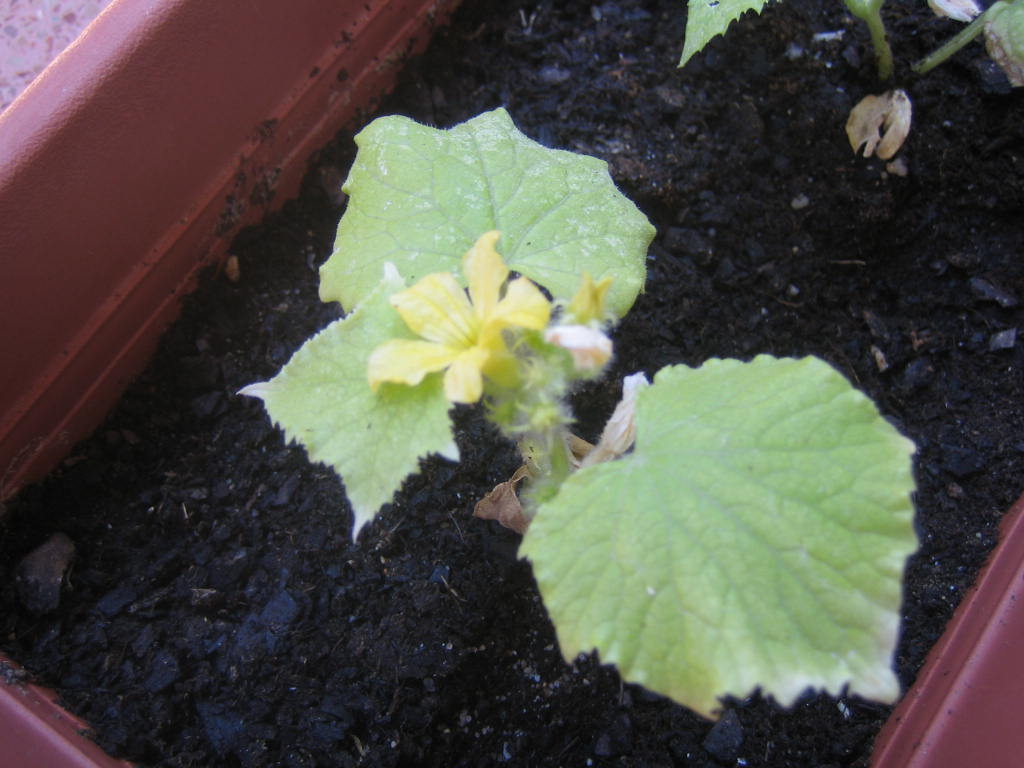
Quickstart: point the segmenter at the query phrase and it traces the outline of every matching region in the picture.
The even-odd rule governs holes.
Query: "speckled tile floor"
[[[0,111],[6,108],[53,59],[57,57],[104,8],[111,0],[0,0]]]

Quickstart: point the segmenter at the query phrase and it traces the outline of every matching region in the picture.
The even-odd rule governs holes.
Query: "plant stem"
[[[887,39],[886,31],[879,12],[866,19],[875,53],[879,78],[885,80],[892,78],[894,71],[894,64],[892,51]]]
[[[520,443],[520,449],[532,471],[538,473],[531,476],[521,495],[524,513],[531,520],[540,505],[554,497],[572,471],[566,440],[568,431],[562,424],[541,432],[536,432],[526,435],[526,440]],[[524,443],[529,446],[529,451],[523,451]]]
[[[845,0],[845,4],[852,14],[867,23],[875,54],[879,78],[883,80],[891,79],[894,72],[894,63],[891,48],[888,42],[886,32],[880,11],[885,0]]]
[[[489,420],[506,436],[516,443],[530,473],[520,492],[523,513],[531,519],[541,504],[554,497],[573,469],[567,441],[573,417],[566,400],[574,370],[571,356],[564,351],[542,342],[539,334],[525,334],[521,342],[514,347],[518,371],[516,386],[502,388],[494,387],[489,399]]]
[[[956,35],[939,48],[924,58],[912,65],[912,69],[915,73],[923,75],[944,62],[978,36],[983,30],[985,21],[993,10],[1003,5],[1002,3],[996,3],[983,13],[978,16]]]

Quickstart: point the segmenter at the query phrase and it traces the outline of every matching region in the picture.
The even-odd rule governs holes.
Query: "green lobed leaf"
[[[261,397],[272,419],[282,427],[288,437],[304,445],[311,459],[331,465],[342,477],[354,513],[353,538],[395,494],[407,476],[417,471],[419,459],[432,452],[458,460],[449,414],[450,404],[445,398],[440,377],[435,374],[416,387],[384,383],[375,394],[367,380],[367,359],[378,345],[391,338],[407,336],[409,332],[387,299],[406,285],[392,268],[354,311],[308,340],[272,381],[246,388],[243,393]]]
[[[761,356],[750,362],[711,360],[699,368],[668,366],[638,395],[636,451],[620,460],[585,468],[569,478],[552,501],[541,506],[524,539],[520,553],[529,558],[567,660],[596,647],[603,661],[616,664],[623,675],[710,717],[722,695],[743,696],[758,686],[786,706],[808,687],[836,692],[848,682],[852,693],[891,702],[900,690],[890,666],[897,636],[903,567],[917,543],[912,524],[912,444],[883,419],[873,404],[827,364],[815,358],[783,359]]]
[[[758,14],[769,0],[688,0],[688,8],[684,47],[678,67],[684,66],[691,57],[703,49],[712,38],[725,33],[730,24],[741,17],[746,11],[753,10]]]
[[[646,254],[655,230],[640,211],[616,189],[603,160],[541,146],[518,131],[506,111],[498,108],[447,130],[434,129],[397,116],[378,118],[357,135],[358,155],[343,189],[350,197],[339,226],[333,255],[321,268],[321,298],[348,307],[360,301],[377,282],[383,262],[393,262],[411,284],[428,273],[451,272],[461,279],[461,258],[482,233],[496,229],[503,233],[497,247],[508,266],[547,288],[557,298],[572,297],[585,270],[595,279],[615,277],[608,298],[609,308],[621,317],[632,305],[644,282]]]

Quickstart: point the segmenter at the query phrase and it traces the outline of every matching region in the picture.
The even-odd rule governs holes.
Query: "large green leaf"
[[[880,416],[873,404],[827,364],[814,358],[782,359],[760,356],[753,361],[713,360],[698,368],[666,367],[638,397],[636,451],[620,460],[583,469],[569,478],[553,501],[541,506],[523,541],[522,553],[529,558],[567,660],[597,647],[603,660],[617,665],[625,679],[646,685],[709,717],[724,694],[743,696],[758,686],[786,705],[809,686],[835,692],[849,682],[851,692],[888,702],[900,689],[890,666],[897,636],[903,567],[917,543],[912,524],[912,444]]]
[[[367,381],[367,361],[372,351],[384,341],[410,333],[387,299],[406,285],[391,268],[383,280],[348,317],[335,322],[307,341],[272,381],[247,387],[242,393],[262,398],[271,418],[281,426],[288,437],[304,444],[311,459],[330,465],[342,476],[354,513],[353,536],[390,500],[408,475],[418,470],[419,459],[432,452],[458,460],[449,415],[450,404],[445,398],[439,375],[430,376],[418,386],[383,384],[375,394]]]
[[[684,47],[679,64],[681,68],[714,37],[725,33],[729,25],[750,9],[758,13],[769,0],[688,0],[688,11]]]
[[[569,298],[578,288],[583,270],[595,278],[615,277],[608,297],[609,308],[621,317],[631,307],[644,282],[646,253],[655,231],[640,211],[615,188],[603,160],[544,147],[519,132],[503,108],[480,115],[449,130],[437,130],[397,116],[376,119],[357,136],[358,155],[343,189],[351,197],[338,229],[334,253],[321,269],[321,298],[349,307],[360,301],[377,282],[383,262],[392,262],[411,283],[432,272],[452,272],[461,278],[460,259],[481,234],[496,229],[503,233],[497,247],[509,266],[549,289],[555,297]]]

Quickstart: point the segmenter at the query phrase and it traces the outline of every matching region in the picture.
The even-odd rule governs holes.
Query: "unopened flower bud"
[[[588,273],[584,273],[582,278],[580,287],[567,307],[566,318],[573,323],[583,325],[604,323],[606,319],[605,299],[612,281],[612,277],[605,277],[596,284]]]
[[[612,341],[598,329],[583,325],[557,325],[546,330],[544,336],[545,342],[564,348],[570,352],[577,370],[586,371],[595,371],[604,366],[612,355]]]

